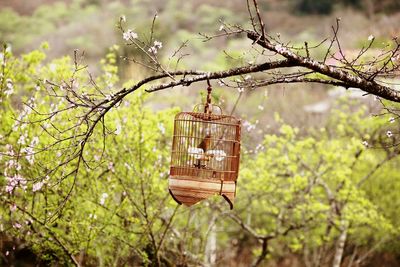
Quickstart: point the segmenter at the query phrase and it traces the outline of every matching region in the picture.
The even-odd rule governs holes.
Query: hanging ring
[[[210,104],[209,108],[211,113],[218,115],[223,115],[222,108],[218,105],[214,104]],[[193,109],[193,112],[203,112],[206,106],[206,104],[196,104]]]

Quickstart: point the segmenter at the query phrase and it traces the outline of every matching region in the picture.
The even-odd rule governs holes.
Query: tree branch
[[[350,72],[338,67],[331,66],[313,59],[301,56],[294,53],[280,44],[271,44],[268,40],[260,38],[261,36],[255,32],[251,31],[247,31],[247,37],[267,50],[274,52],[284,57],[296,66],[303,67],[325,75],[333,79],[343,82],[347,88],[350,87],[358,88],[368,93],[396,102],[400,102],[400,91],[379,84],[373,80],[369,80],[358,76]]]

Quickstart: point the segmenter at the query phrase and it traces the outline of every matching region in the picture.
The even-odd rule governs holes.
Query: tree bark
[[[209,267],[215,266],[216,262],[217,240],[217,232],[215,220],[215,216],[213,216],[211,221],[210,224],[209,233],[207,238],[205,251],[204,262],[204,266]]]
[[[341,222],[341,231],[339,237],[337,241],[335,253],[333,262],[332,267],[340,267],[342,259],[346,241],[347,237],[348,227],[348,222],[343,220]]]

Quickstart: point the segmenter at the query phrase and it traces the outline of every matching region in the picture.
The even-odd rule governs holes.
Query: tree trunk
[[[347,237],[348,226],[348,222],[342,220],[341,223],[341,232],[337,241],[335,253],[332,267],[340,267],[342,259],[345,246],[345,244]]]
[[[213,216],[210,223],[209,233],[207,238],[205,251],[204,264],[206,267],[210,267],[215,266],[216,262],[217,254],[216,256],[217,248],[217,235],[216,230],[215,216]]]

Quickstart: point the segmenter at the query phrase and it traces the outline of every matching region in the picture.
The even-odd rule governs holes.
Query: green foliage
[[[148,235],[138,236],[138,232],[154,231],[161,235],[163,226],[159,219],[164,217],[164,213],[169,214],[173,206],[170,200],[165,202],[167,194],[166,186],[168,150],[172,125],[170,119],[178,110],[171,110],[156,114],[145,106],[145,95],[139,92],[124,101],[120,108],[107,114],[105,128],[111,133],[104,141],[102,128],[96,129],[91,138],[84,153],[86,165],[80,169],[76,180],[71,176],[59,179],[76,167],[76,159],[57,171],[47,174],[42,172],[37,163],[50,169],[74,152],[65,148],[66,143],[51,146],[56,129],[48,125],[32,124],[28,126],[13,119],[17,116],[20,121],[39,120],[42,114],[67,107],[68,103],[61,101],[57,103],[47,93],[38,77],[45,77],[54,82],[61,82],[72,74],[71,59],[67,57],[43,63],[46,54],[38,50],[17,58],[7,53],[7,65],[5,79],[11,79],[15,90],[10,96],[2,95],[1,130],[1,156],[0,165],[5,171],[0,174],[0,183],[2,187],[2,202],[1,215],[2,229],[6,229],[7,234],[19,238],[31,246],[32,250],[45,261],[70,262],[61,243],[65,244],[71,255],[83,253],[87,256],[87,264],[110,266],[130,257],[143,261],[150,241]],[[97,85],[104,87],[117,82],[115,62],[115,55],[112,51],[102,63],[104,72],[97,80]],[[71,118],[79,113],[73,111],[56,117],[52,121],[52,125],[57,125],[57,132],[72,126]],[[10,176],[19,175],[24,180],[9,192],[3,188],[7,186]],[[14,162],[10,153],[26,152],[28,147],[41,152],[32,156],[27,151],[26,156]],[[74,190],[62,213],[57,213],[60,203],[69,193],[74,184]],[[125,242],[135,248],[135,252],[129,249],[114,250],[121,242]],[[27,99],[26,103],[35,109],[33,113],[27,106],[23,106],[17,99]],[[85,83],[84,77],[77,74],[75,83]],[[142,222],[144,215],[152,224]],[[90,92],[88,87],[83,87],[82,91]],[[104,151],[103,141],[109,144]],[[76,141],[70,140],[70,146]],[[164,207],[160,209],[157,202]]]
[[[1,233],[15,239],[17,243],[27,247],[37,255],[42,263],[71,265],[73,259],[82,259],[81,265],[91,266],[152,265],[168,263],[200,265],[210,238],[215,233],[218,251],[225,252],[232,251],[239,246],[255,257],[261,253],[258,241],[243,225],[250,227],[257,235],[270,237],[268,251],[270,260],[292,253],[304,254],[310,250],[316,253],[323,248],[333,249],[343,226],[347,227],[349,245],[368,249],[373,245],[384,251],[398,251],[400,244],[396,240],[400,230],[397,208],[400,179],[396,148],[372,149],[385,135],[385,131],[394,126],[388,124],[389,116],[369,117],[364,106],[340,98],[327,123],[305,133],[286,123],[275,113],[278,131],[263,136],[262,144],[252,153],[243,153],[235,210],[228,212],[222,198],[216,197],[188,209],[177,207],[167,193],[167,182],[173,117],[178,112],[177,108],[155,112],[147,105],[152,99],[142,91],[137,91],[126,98],[101,121],[85,143],[83,162],[78,170],[79,159],[76,155],[76,148],[81,146],[80,134],[86,131],[84,124],[76,129],[75,135],[69,139],[68,132],[82,113],[82,107],[76,107],[51,118],[50,122],[42,123],[41,119],[51,112],[68,108],[70,104],[67,99],[50,96],[64,94],[73,87],[75,93],[89,96],[96,91],[93,82],[106,93],[112,94],[114,88],[120,83],[116,66],[118,46],[111,47],[100,64],[101,72],[91,81],[84,72],[74,72],[74,61],[69,57],[47,60],[46,51],[49,45],[43,44],[41,49],[16,57],[6,48],[2,53],[5,64],[1,75],[0,176],[1,195],[0,222]],[[19,183],[10,190],[9,180],[19,176]],[[53,167],[70,158],[68,163],[53,171]],[[249,152],[249,143],[243,142],[243,152]],[[66,142],[58,143],[56,138],[65,138]],[[1,265],[8,265],[7,258],[2,259]],[[222,97],[216,93],[213,98],[217,101]],[[367,140],[368,148],[361,143]],[[123,84],[126,88],[133,84]]]
[[[369,178],[366,187],[359,184],[385,155],[380,151],[366,149],[361,143],[362,138],[387,124],[387,118],[367,118],[363,109],[350,113],[348,104],[342,104],[339,109],[334,111],[331,117],[331,126],[314,131],[313,136],[301,137],[297,129],[285,124],[281,126],[279,135],[266,135],[262,146],[265,150],[256,154],[254,158],[245,158],[241,173],[239,197],[243,217],[247,217],[251,213],[252,223],[260,234],[275,234],[280,241],[271,251],[278,251],[279,244],[287,244],[293,253],[303,249],[316,249],[326,243],[336,240],[341,223],[347,222],[349,226],[348,231],[354,244],[360,246],[369,246],[371,241],[387,240],[399,233],[398,224],[390,205],[384,207],[378,204],[384,196],[377,193],[388,194],[387,200],[396,198],[397,192],[391,190],[381,191],[381,181],[375,177],[388,174],[377,172],[375,176]],[[286,233],[289,228],[294,230]],[[396,168],[391,170],[396,172]]]

